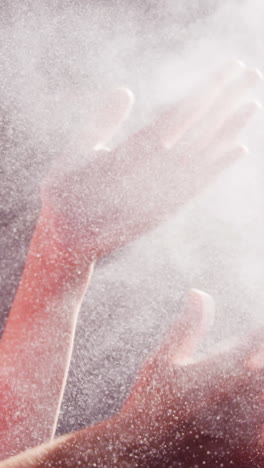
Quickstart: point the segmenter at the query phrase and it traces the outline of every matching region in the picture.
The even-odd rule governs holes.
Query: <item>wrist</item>
[[[47,202],[42,202],[42,205],[37,226],[37,230],[49,245],[49,251],[58,258],[64,258],[64,263],[67,263],[69,268],[72,267],[72,269],[78,268],[82,270],[95,261],[97,257],[96,240],[96,236],[89,231],[89,230],[79,226],[77,220],[75,224],[72,217],[71,220],[71,224],[67,216],[65,217],[63,213],[51,208]]]
[[[45,270],[47,265],[49,270],[52,268],[63,273],[64,280],[68,278],[70,279],[86,277],[95,261],[95,255],[92,250],[84,253],[78,244],[73,245],[66,242],[62,232],[63,228],[62,226],[59,230],[57,227],[49,216],[47,210],[42,209],[40,213],[39,217],[31,243],[29,251],[29,255],[32,257],[38,258],[45,268]]]

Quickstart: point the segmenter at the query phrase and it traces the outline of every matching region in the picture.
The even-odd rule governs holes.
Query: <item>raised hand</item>
[[[242,468],[260,468],[264,466],[264,402],[263,398],[264,378],[264,349],[263,345],[264,329],[245,340],[243,344],[228,351],[224,351],[201,361],[191,360],[193,353],[212,324],[214,306],[210,297],[193,289],[187,300],[182,320],[178,321],[159,350],[143,367],[127,401],[121,411],[120,416],[123,421],[123,433],[137,440],[137,448],[132,459],[140,460],[139,466],[148,468],[177,466],[189,468],[194,467],[232,466]]]
[[[244,102],[248,88],[252,88],[261,78],[259,71],[249,69],[239,62],[234,62],[217,72],[204,84],[200,86],[189,96],[161,115],[154,123],[133,135],[125,142],[110,152],[103,148],[119,128],[122,122],[128,115],[133,103],[133,97],[130,91],[123,89],[118,90],[111,99],[111,104],[97,120],[96,133],[87,149],[90,157],[74,167],[70,165],[63,167],[62,161],[56,164],[43,185],[42,194],[42,213],[47,223],[54,231],[54,235],[60,243],[90,260],[108,253],[151,228],[182,206],[192,197],[206,187],[222,171],[247,152],[244,147],[236,143],[237,134],[260,106],[254,101]],[[92,147],[98,150],[92,154]]]
[[[145,364],[138,377],[127,400],[117,415],[92,427],[62,437],[47,444],[25,452],[0,464],[1,468],[42,468],[66,466],[72,468],[79,466],[99,466],[125,468],[167,468],[171,467],[190,468],[215,467],[264,468],[264,406],[263,397],[264,375],[264,353],[263,342],[264,330],[258,331],[255,335],[243,340],[243,344],[227,351],[221,352],[202,360],[195,359],[195,352],[213,324],[214,306],[211,297],[197,290],[192,290],[186,300],[182,316],[171,329],[168,336],[158,350]]]

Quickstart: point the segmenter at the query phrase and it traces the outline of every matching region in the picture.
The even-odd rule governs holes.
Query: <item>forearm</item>
[[[39,444],[51,438],[54,432],[56,421],[68,370],[79,309],[91,275],[93,262],[85,261],[61,244],[48,224],[46,218],[41,215],[32,239],[25,267],[0,346],[1,363],[0,370],[0,421],[1,425],[0,438],[0,459]]]
[[[147,440],[141,440],[134,429],[130,427],[128,428],[117,416],[109,420],[87,429],[71,434],[62,437],[42,446],[33,449],[0,463],[0,468],[46,468],[50,467],[55,468],[65,466],[69,468],[98,466],[96,467],[109,467],[113,468],[130,467],[152,468],[154,466],[162,466],[157,463],[157,451],[152,453]],[[158,463],[163,461],[159,459]]]
[[[27,451],[0,463],[0,468],[60,468],[64,466],[68,468],[84,467],[117,468],[155,468],[177,466],[188,468],[194,463],[202,463],[205,459],[214,466],[215,462],[230,461],[229,455],[225,456],[225,445],[223,440],[215,441],[205,437],[194,438],[193,428],[183,427],[180,432],[176,426],[161,438],[159,436],[159,428],[151,434],[142,433],[137,421],[128,425],[126,420],[118,415],[111,419],[81,431],[63,436],[51,442]]]

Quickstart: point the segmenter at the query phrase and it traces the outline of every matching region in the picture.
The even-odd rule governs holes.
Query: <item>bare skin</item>
[[[244,147],[235,142],[238,133],[259,106],[256,102],[243,103],[246,89],[255,85],[261,79],[258,71],[248,69],[236,62],[217,72],[208,82],[197,89],[191,97],[187,98],[164,114],[154,123],[131,137],[123,144],[111,152],[102,149],[119,128],[131,109],[133,98],[131,92],[120,88],[112,97],[111,112],[105,114],[101,126],[87,150],[94,155],[77,170],[69,164],[64,167],[60,161],[56,162],[42,188],[42,208],[37,226],[31,243],[25,268],[0,346],[0,352],[2,357],[0,387],[1,410],[0,455],[2,459],[53,438],[69,365],[78,313],[91,276],[94,261],[102,255],[106,255],[154,226],[171,213],[183,206],[209,184],[219,174],[247,152]]]
[[[190,97],[184,99],[152,124],[130,137],[127,141],[110,152],[102,150],[90,156],[89,161],[84,161],[79,169],[68,167],[55,169],[43,190],[43,215],[54,231],[54,236],[84,257],[95,258],[107,254],[137,237],[160,222],[186,204],[189,200],[208,186],[214,178],[238,159],[246,154],[247,150],[236,141],[238,134],[260,107],[255,101],[245,102],[246,92],[260,81],[261,76],[257,70],[249,69],[235,61],[214,74],[209,81],[197,88]],[[128,108],[131,104],[131,94],[128,94]],[[105,121],[113,117],[105,115]]]
[[[0,464],[0,468],[57,467],[63,466],[73,468],[77,466],[88,467],[135,467],[152,468],[177,466],[186,468],[192,466],[232,466],[246,468],[252,467],[261,468],[264,462],[264,441],[263,437],[264,409],[263,400],[264,368],[263,329],[239,346],[200,361],[195,360],[195,352],[213,324],[214,306],[211,297],[197,290],[192,290],[186,300],[181,319],[175,323],[160,348],[149,359],[142,369],[126,402],[117,415],[112,419],[73,434],[66,435],[46,445],[28,451]]]

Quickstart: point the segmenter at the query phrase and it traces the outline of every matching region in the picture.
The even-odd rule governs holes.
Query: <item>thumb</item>
[[[92,135],[93,147],[96,150],[104,149],[120,128],[124,121],[128,118],[134,103],[134,96],[131,90],[124,87],[116,89],[105,98],[95,113],[94,118]]]
[[[215,308],[213,298],[209,295],[197,289],[192,289],[189,292],[183,302],[182,311],[182,316],[172,327],[160,351],[162,355],[167,355],[168,359],[174,364],[183,365],[194,353],[201,343],[213,324],[214,320],[214,312]]]

